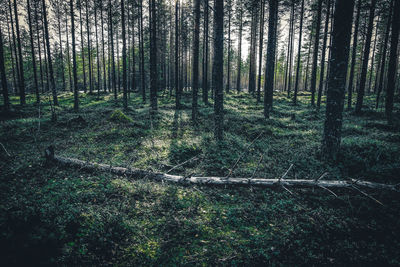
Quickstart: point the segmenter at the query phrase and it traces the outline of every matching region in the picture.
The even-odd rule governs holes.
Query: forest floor
[[[318,112],[309,107],[309,96],[300,96],[300,104],[294,107],[284,95],[275,96],[275,108],[269,121],[263,118],[262,105],[246,94],[229,94],[225,100],[225,141],[218,145],[213,138],[213,108],[200,103],[198,125],[191,123],[190,94],[185,93],[183,110],[175,111],[174,99],[166,96],[159,99],[159,112],[151,119],[148,106],[134,93],[129,101],[130,110],[121,112],[121,100],[114,102],[112,94],[99,96],[80,95],[81,111],[75,114],[72,108],[73,98],[71,94],[60,94],[60,107],[56,107],[58,118],[57,122],[52,122],[48,102],[38,107],[31,95],[25,108],[18,107],[18,99],[13,96],[14,110],[13,117],[3,115],[0,120],[0,246],[2,266],[31,265],[118,266],[181,265],[332,265],[400,265],[400,193],[368,190],[367,193],[382,202],[383,206],[359,192],[346,189],[334,190],[338,198],[323,189],[291,189],[293,195],[282,188],[268,189],[244,187],[229,187],[185,186],[159,183],[145,179],[122,177],[103,172],[93,173],[46,163],[43,156],[45,147],[55,145],[56,154],[116,166],[128,166],[165,173],[178,164],[195,157],[186,164],[173,170],[172,174],[227,176],[233,168],[231,177],[279,178],[293,163],[293,168],[288,174],[288,178],[317,178],[325,172],[329,173],[326,179],[342,179],[353,178],[393,184],[400,183],[400,126],[387,126],[382,110],[375,111],[373,97],[367,97],[365,111],[361,117],[345,111],[341,154],[336,162],[321,161],[320,149],[325,109]]]

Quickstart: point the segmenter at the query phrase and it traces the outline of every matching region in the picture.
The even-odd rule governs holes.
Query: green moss
[[[117,109],[113,111],[109,118],[111,121],[121,123],[132,123],[133,121],[130,117],[123,113],[121,110]]]

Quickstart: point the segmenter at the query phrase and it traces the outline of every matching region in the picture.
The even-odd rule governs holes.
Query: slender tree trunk
[[[321,101],[323,90],[324,83],[325,69],[325,63],[326,51],[327,39],[329,27],[328,28],[329,23],[330,9],[330,0],[328,0],[326,12],[325,26],[324,31],[324,36],[322,50],[321,62],[320,77],[318,92],[317,101],[317,110],[319,111],[320,109]]]
[[[257,1],[253,1],[252,3],[252,7],[251,11],[252,15],[251,23],[250,52],[249,73],[248,80],[249,78],[249,85],[248,89],[249,93],[253,94],[255,93],[256,81],[256,65],[255,67],[256,61],[256,49],[257,37],[258,15],[258,6]]]
[[[13,90],[16,92],[18,84],[17,86],[16,74],[14,56],[16,57],[17,56],[13,54],[14,50],[11,48],[15,46],[14,45],[12,41],[10,30],[10,25],[8,18],[8,16],[6,16],[7,20],[7,28],[9,43],[10,50],[11,64],[12,69],[13,85]]]
[[[47,16],[45,0],[42,0],[43,9],[45,34],[47,50],[48,65],[50,80],[52,88],[51,88],[53,99],[54,105],[58,106],[58,101],[56,88],[54,76],[52,61],[51,55],[50,44],[49,34]]]
[[[333,20],[334,23],[332,35],[332,45],[331,62],[328,84],[326,114],[322,146],[322,152],[324,157],[331,160],[336,160],[340,147],[341,137],[342,115],[344,104],[344,96],[345,92],[347,71],[351,33],[352,20],[354,5],[354,0],[336,0],[335,14]]]
[[[69,37],[68,30],[69,32],[68,25],[68,17],[66,16],[65,25],[66,36],[67,48],[67,62],[68,66],[69,84],[69,88],[72,93],[73,91],[73,84],[72,80],[71,65],[70,50],[69,41]],[[67,14],[68,11],[66,7],[66,14]]]
[[[194,25],[193,48],[193,64],[192,83],[193,81],[192,88],[193,92],[192,105],[192,119],[193,121],[197,121],[198,106],[198,97],[199,75],[199,46],[200,24],[200,0],[195,0],[194,5]]]
[[[294,3],[293,1],[292,3],[292,12],[291,31],[291,36],[289,60],[288,82],[287,95],[288,98],[290,98],[292,81],[292,71],[293,57],[293,53],[294,49],[293,48],[294,44],[295,32],[294,24],[295,22]]]
[[[123,105],[124,109],[128,109],[127,92],[127,69],[126,55],[127,57],[126,48],[126,38],[125,19],[125,7],[124,0],[121,0],[121,16],[122,36],[123,46],[122,50],[123,70],[123,77],[122,81],[123,91]]]
[[[243,19],[242,0],[239,0],[240,4],[239,17],[239,27],[238,46],[238,58],[237,69],[238,67],[237,76],[237,80],[236,84],[237,92],[240,92],[241,90],[241,78],[242,56],[241,49],[242,51],[242,37],[243,23]]]
[[[9,8],[10,18],[11,28],[13,43],[13,47],[15,58],[15,64],[16,74],[17,78],[18,86],[15,86],[14,90],[16,94],[21,83],[20,72],[20,68],[18,56],[17,47],[17,43],[15,35],[13,17],[11,0],[9,0]],[[19,100],[22,101],[22,99]]]
[[[43,93],[44,89],[44,78],[42,60],[41,49],[40,40],[39,21],[38,14],[38,10],[37,6],[38,4],[35,0],[34,5],[35,20],[37,36],[37,41],[39,60],[40,73],[41,83],[41,90]]]
[[[272,108],[273,99],[274,81],[275,56],[276,54],[277,37],[278,9],[278,0],[269,0],[269,16],[268,33],[267,56],[266,60],[267,60],[266,68],[265,72],[264,95],[264,115],[266,119],[269,119]]]
[[[109,26],[110,32],[111,52],[112,76],[112,85],[114,94],[114,98],[116,101],[117,97],[116,76],[115,69],[115,64],[114,45],[113,26],[113,24],[112,19],[113,19],[112,14],[112,4],[111,0],[109,0]]]
[[[400,26],[400,1],[395,1],[393,13],[392,30],[390,51],[388,71],[388,77],[386,98],[385,107],[385,113],[389,124],[393,124],[393,102],[395,87],[395,81],[396,77],[397,69],[396,61],[398,60],[398,56],[397,52],[398,48],[399,30]]]
[[[370,74],[369,76],[368,89],[368,93],[371,93],[372,82],[372,78],[374,69],[375,62],[376,50],[377,38],[378,34],[378,30],[380,22],[380,16],[379,16],[376,24],[374,38],[374,43],[372,51],[373,51],[371,62]]]
[[[158,108],[157,98],[158,84],[157,57],[158,59],[157,36],[157,19],[156,4],[156,0],[150,0],[149,10],[150,14],[150,52],[150,103],[152,111],[156,111]]]
[[[95,29],[96,47],[96,52],[97,70],[97,89],[98,97],[100,94],[101,74],[100,63],[100,56],[99,45],[98,34],[98,30],[97,11],[97,5],[95,1],[94,6],[95,24]]]
[[[381,59],[380,72],[379,79],[377,87],[376,108],[377,109],[378,109],[380,100],[380,96],[383,89],[383,82],[385,75],[386,57],[387,53],[388,43],[391,25],[392,24],[391,22],[394,18],[392,14],[393,7],[395,0],[392,0],[390,5],[389,12],[386,29],[384,42],[383,47],[383,51],[381,55]]]
[[[311,79],[311,105],[315,107],[315,93],[316,89],[317,73],[317,69],[318,59],[320,32],[321,18],[322,0],[317,0],[318,4],[317,13],[317,17],[315,35],[314,45],[313,60]]]
[[[265,10],[265,1],[267,0],[261,0],[261,4],[260,21],[260,29],[259,36],[260,34],[259,45],[259,53],[258,72],[257,92],[257,103],[259,103],[261,99],[261,84],[262,66],[263,52],[264,34],[264,30]],[[230,29],[229,32],[230,34]],[[230,63],[228,66],[229,67]]]
[[[71,30],[72,48],[73,68],[74,93],[74,111],[77,112],[79,111],[79,102],[78,93],[79,95],[78,86],[77,70],[76,49],[75,28],[74,15],[74,9],[73,4],[74,0],[70,0],[70,5],[71,25]]]
[[[89,73],[89,91],[91,95],[93,92],[93,84],[92,67],[91,45],[90,36],[90,32],[89,15],[89,11],[88,4],[89,0],[86,0],[86,20],[87,36],[88,54]]]
[[[83,81],[83,90],[86,94],[87,89],[86,84],[86,78],[85,61],[85,57],[83,32],[82,12],[82,1],[84,0],[79,0],[80,2],[79,6],[80,24],[81,45],[81,51],[82,63]]]
[[[308,86],[309,76],[309,67],[311,51],[312,41],[313,38],[312,34],[312,30],[310,33],[309,45],[308,48],[307,59],[306,68],[305,79],[304,86],[304,90],[307,90]]]
[[[229,0],[228,3],[228,44],[227,67],[227,76],[226,93],[229,93],[230,88],[231,84],[231,20],[232,4],[232,0]],[[261,0],[263,1],[265,0]]]
[[[0,27],[0,73],[2,88],[4,102],[3,104],[3,108],[4,112],[8,112],[10,109],[10,104],[8,92],[8,88],[7,84],[5,67],[4,62],[3,42],[3,37],[1,28],[1,24]]]
[[[295,106],[296,104],[297,106],[297,97],[299,85],[300,74],[301,54],[302,35],[303,27],[304,7],[304,0],[302,0],[301,4],[300,19],[299,39],[298,50],[297,58],[296,75],[295,85],[293,102]],[[327,15],[328,17],[329,15],[329,11]],[[329,1],[331,0],[327,0]]]
[[[143,30],[143,0],[140,0],[140,4],[139,8],[140,14],[139,19],[140,17],[140,29],[139,33],[140,37],[140,42],[141,62],[141,87],[142,97],[144,104],[146,101],[146,91],[145,78],[144,59],[144,49]]]
[[[224,1],[215,1],[214,10],[214,48],[213,71],[213,86],[215,90],[214,113],[215,129],[214,135],[217,141],[222,141],[223,139],[224,124],[223,103],[223,41],[224,37],[223,33],[224,11]]]
[[[209,0],[204,0],[204,38],[204,48],[203,69],[203,73],[202,92],[203,102],[208,105],[208,86],[209,88],[208,76],[209,70],[208,72],[209,62],[209,8],[208,6]]]
[[[350,71],[350,75],[348,83],[348,90],[347,108],[351,110],[352,104],[353,84],[355,69],[355,65],[357,50],[357,46],[359,29],[359,23],[361,11],[361,0],[357,0],[357,13],[355,21],[354,31],[353,36],[352,53]]]
[[[34,48],[32,24],[31,13],[30,1],[28,0],[27,1],[27,7],[28,19],[30,38],[31,51],[32,63],[33,73],[35,90],[36,98],[36,102],[39,103],[40,103],[40,99],[38,83],[37,74],[36,61]]]
[[[104,27],[104,23],[103,12],[103,3],[100,9],[101,23],[102,45],[102,55],[103,73],[103,78],[104,76],[103,83],[103,89],[106,94],[107,90],[107,83],[106,66],[105,48]]]
[[[17,5],[17,1],[14,1],[14,11],[16,27],[17,39],[17,43],[19,59],[19,72],[20,76],[19,87],[20,98],[20,102],[21,106],[26,104],[25,93],[25,87],[23,63],[22,47],[20,35],[19,23]]]
[[[60,52],[60,56],[62,71],[61,73],[63,86],[63,91],[65,91],[66,85],[64,70],[64,66],[63,49],[62,45],[61,30],[61,12],[59,12],[57,20],[58,22],[58,28],[59,40]]]
[[[369,19],[366,38],[364,50],[364,54],[362,64],[362,68],[360,80],[360,86],[358,90],[357,100],[356,104],[355,113],[360,114],[362,108],[365,90],[366,79],[368,68],[369,57],[371,42],[373,26],[373,22],[375,17],[375,8],[377,0],[371,0],[369,15]]]

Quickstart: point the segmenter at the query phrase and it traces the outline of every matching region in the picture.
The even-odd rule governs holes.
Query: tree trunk
[[[224,117],[223,110],[223,38],[224,40],[223,32],[224,10],[224,1],[215,1],[214,10],[214,49],[213,72],[213,86],[215,89],[214,116],[215,124],[215,130],[214,135],[217,141],[223,141],[224,122],[223,124]]]
[[[204,41],[204,47],[203,68],[203,75],[202,90],[202,94],[203,102],[208,105],[208,85],[209,87],[208,78],[209,57],[209,8],[208,6],[209,0],[204,0],[204,31],[203,35]]]
[[[5,67],[4,62],[3,42],[3,37],[1,27],[0,25],[0,73],[2,88],[4,102],[3,104],[3,108],[4,112],[8,112],[10,109],[10,104],[8,92],[8,88],[7,84]]]
[[[330,0],[328,0],[326,11],[326,15],[324,32],[324,36],[322,50],[321,62],[320,73],[320,78],[318,91],[317,102],[317,110],[319,111],[320,109],[321,101],[323,90],[324,83],[325,69],[325,63],[326,51],[327,39],[329,27],[328,28],[329,23],[330,11]]]
[[[89,72],[89,91],[91,95],[93,92],[93,86],[92,67],[92,61],[91,48],[90,33],[89,14],[88,1],[90,0],[86,0],[86,20],[87,36],[88,54]]]
[[[103,89],[106,94],[107,90],[107,83],[106,66],[105,49],[105,44],[104,31],[104,27],[103,10],[103,3],[100,9],[101,23],[102,42],[102,54],[103,72],[103,78],[104,76],[103,83]]]
[[[97,68],[97,89],[98,97],[100,94],[101,74],[100,63],[100,56],[99,45],[98,34],[98,30],[97,11],[97,5],[95,1],[94,6],[95,24],[95,30],[96,46],[96,50]]]
[[[153,112],[157,110],[158,108],[157,98],[158,84],[157,57],[158,59],[157,40],[157,19],[156,4],[156,0],[150,0],[149,11],[151,16],[150,17],[151,21],[150,22],[150,105]]]
[[[73,91],[73,86],[71,70],[71,63],[70,52],[69,37],[68,30],[69,32],[68,23],[68,16],[66,15],[66,16],[65,25],[66,36],[67,54],[67,60],[68,68],[69,84],[69,88],[72,93]],[[66,14],[67,14],[68,13],[68,9],[66,6]]]
[[[356,104],[355,113],[360,114],[362,108],[365,90],[366,79],[368,68],[369,57],[371,42],[373,26],[373,22],[375,17],[375,8],[377,0],[371,0],[369,15],[369,19],[367,31],[363,57],[361,74],[360,81],[360,85],[358,89],[357,101]]]
[[[386,59],[388,44],[389,37],[391,25],[392,24],[391,22],[394,18],[392,14],[393,12],[393,7],[395,0],[392,0],[390,4],[389,12],[384,40],[383,47],[383,51],[381,55],[381,59],[380,72],[378,84],[379,85],[375,84],[377,88],[376,105],[376,109],[378,109],[380,100],[380,96],[383,89],[383,82],[385,75]]]
[[[336,160],[340,148],[342,120],[342,115],[344,104],[344,96],[345,92],[350,40],[351,36],[352,19],[354,6],[354,0],[336,0],[335,12],[333,20],[334,23],[332,35],[332,43],[331,64],[328,76],[329,77],[327,94],[326,117],[325,121],[322,148],[322,152],[324,157],[331,160]]]
[[[179,2],[180,1],[176,0],[175,5],[175,63],[175,91],[176,109],[180,109],[180,95],[179,74],[179,47]]]
[[[113,26],[112,8],[112,4],[111,0],[109,0],[109,27],[110,33],[109,31],[111,46],[111,52],[112,76],[112,85],[114,94],[114,98],[116,101],[117,97],[116,76],[115,69],[115,64],[114,45]]]
[[[30,5],[30,1],[28,0],[27,1],[27,7],[28,19],[30,38],[31,51],[32,63],[33,73],[35,90],[36,98],[36,102],[39,103],[40,103],[40,99],[38,83],[37,74],[36,61],[34,48],[32,24]]]
[[[389,124],[393,124],[393,101],[395,88],[395,84],[397,69],[396,61],[398,56],[397,52],[398,48],[399,31],[400,23],[400,1],[395,1],[393,13],[392,30],[390,51],[388,71],[387,88],[385,106],[385,113]]]
[[[197,121],[198,105],[197,101],[198,102],[197,98],[198,98],[199,75],[199,46],[200,24],[200,0],[195,0],[194,3],[194,25],[193,48],[193,56],[192,89],[193,94],[192,101],[192,119],[194,122]]]
[[[313,56],[313,61],[311,79],[311,105],[315,107],[315,93],[316,89],[317,69],[318,59],[320,32],[321,18],[322,4],[322,0],[317,0],[318,3],[317,12],[316,28],[315,33],[314,47]]]
[[[259,45],[259,53],[258,72],[257,92],[257,103],[259,103],[261,99],[261,84],[262,66],[262,62],[263,56],[262,52],[263,52],[264,34],[264,30],[265,10],[265,1],[267,0],[261,0],[261,4],[260,21],[260,29],[259,36],[260,34]]]
[[[25,93],[25,87],[23,63],[22,47],[20,35],[19,23],[17,5],[17,1],[14,1],[14,11],[16,27],[17,39],[17,44],[19,59],[19,73],[20,77],[19,84],[20,102],[21,106],[26,104]]]
[[[51,55],[50,44],[49,34],[47,16],[45,0],[42,0],[44,18],[45,34],[47,50],[48,65],[50,80],[53,99],[54,105],[58,106],[58,101],[56,88],[53,68]]]
[[[61,73],[63,86],[62,90],[65,91],[66,85],[64,70],[64,66],[63,49],[62,45],[61,30],[61,12],[58,12],[57,20],[58,22],[58,28],[59,40],[60,52],[60,56],[62,71]],[[58,8],[60,8],[59,6]]]
[[[295,85],[293,103],[295,105],[297,105],[297,97],[299,85],[300,75],[301,54],[302,35],[303,27],[304,7],[304,0],[302,0],[301,4],[300,19],[299,39],[298,50],[297,58],[296,75]],[[327,0],[329,1],[331,0]]]
[[[229,0],[228,3],[228,44],[227,67],[227,78],[226,89],[226,93],[229,93],[231,84],[231,20],[232,4],[232,0]],[[265,0],[261,0],[263,1]]]
[[[142,97],[144,104],[146,101],[145,77],[144,62],[144,49],[143,30],[143,0],[140,0],[140,7],[139,5],[140,10],[140,14],[139,19],[140,17],[140,24],[139,22],[140,28],[139,34],[140,36],[140,42],[141,62],[141,85]]]
[[[240,4],[239,11],[239,27],[238,46],[238,56],[237,69],[238,67],[237,76],[237,83],[236,81],[237,92],[240,92],[241,90],[241,75],[242,57],[241,59],[242,53],[241,54],[242,46],[242,37],[243,23],[243,19],[242,0],[239,0]]]
[[[87,89],[86,84],[86,76],[85,63],[84,40],[83,35],[83,31],[82,12],[82,1],[84,0],[79,0],[79,7],[80,23],[80,27],[81,45],[81,51],[82,63],[83,81],[83,90],[86,94]]]
[[[126,55],[127,57],[126,48],[126,43],[125,14],[125,5],[124,0],[121,0],[121,15],[122,37],[123,45],[122,50],[123,70],[123,77],[122,81],[123,91],[123,106],[125,110],[128,108],[127,91],[127,69]]]
[[[290,97],[291,92],[292,76],[292,70],[293,58],[293,54],[294,48],[293,50],[295,34],[294,22],[295,24],[294,2],[292,2],[292,13],[291,28],[290,35],[291,33],[290,44],[289,63],[288,79],[287,96],[289,99]]]
[[[273,101],[274,79],[275,58],[277,41],[277,36],[278,4],[278,0],[269,0],[269,16],[268,33],[267,56],[266,60],[267,60],[265,75],[264,92],[264,115],[266,119],[269,119]]]
[[[71,28],[72,48],[73,68],[73,72],[74,90],[74,111],[77,112],[79,111],[79,102],[78,93],[79,95],[78,86],[77,69],[76,50],[75,28],[74,15],[74,10],[73,6],[74,0],[70,0],[70,6],[71,24]]]

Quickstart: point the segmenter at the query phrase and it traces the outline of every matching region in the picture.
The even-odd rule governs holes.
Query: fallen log
[[[50,147],[45,150],[45,156],[48,162],[54,162],[63,165],[77,167],[84,170],[93,171],[103,171],[122,176],[126,176],[138,178],[147,178],[159,181],[176,183],[181,184],[219,185],[248,185],[262,187],[274,187],[279,186],[305,188],[315,187],[326,188],[345,188],[354,189],[355,186],[365,188],[385,190],[393,190],[398,191],[398,185],[393,185],[357,180],[325,180],[317,179],[313,180],[305,179],[284,179],[284,177],[276,179],[250,178],[238,178],[216,177],[200,177],[192,176],[188,177],[154,172],[132,168],[116,167],[106,164],[94,163],[72,158],[65,157],[54,155],[54,147]]]

